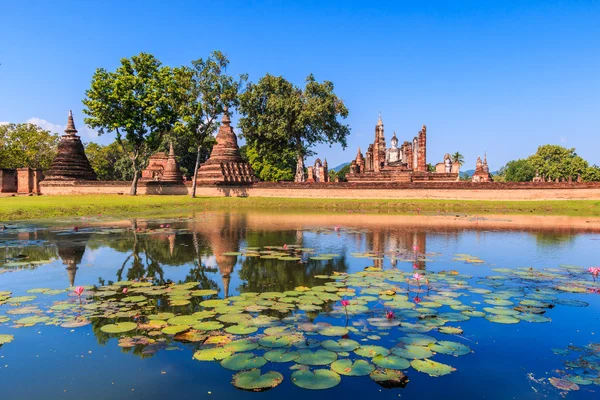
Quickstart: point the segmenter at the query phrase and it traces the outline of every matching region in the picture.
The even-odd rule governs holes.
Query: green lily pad
[[[429,345],[429,348],[434,352],[447,355],[460,356],[468,354],[472,351],[470,348],[462,344],[457,342],[447,341],[439,341],[438,343]]]
[[[224,359],[231,356],[232,352],[228,351],[221,347],[216,347],[212,348],[204,349],[199,350],[194,353],[193,358],[200,361],[215,361]]]
[[[14,336],[13,335],[5,334],[0,334],[0,345],[1,347],[4,343],[5,344],[12,342],[14,340]]]
[[[331,340],[326,340],[320,343],[324,349],[336,352],[347,352],[356,350],[360,345],[359,343],[353,340],[347,339],[341,339],[337,341]]]
[[[520,320],[512,316],[506,315],[497,315],[489,314],[484,317],[488,320],[495,323],[510,324],[515,324],[520,322]]]
[[[259,344],[264,347],[271,348],[279,348],[289,346],[292,344],[292,339],[288,336],[279,337],[275,336],[266,336],[258,340]]]
[[[255,349],[259,347],[259,344],[255,341],[248,339],[243,339],[239,340],[233,341],[224,346],[225,350],[233,352],[241,352],[250,351]]]
[[[254,326],[249,326],[240,324],[238,325],[233,325],[229,327],[225,328],[225,331],[232,334],[239,335],[245,335],[250,334],[255,332],[259,329],[258,328]]]
[[[261,374],[260,369],[252,369],[252,370],[240,372],[233,376],[232,385],[239,389],[257,392],[265,391],[273,388],[279,385],[283,381],[283,377],[279,372],[273,371],[266,372],[265,374]]]
[[[318,390],[329,389],[336,386],[340,383],[341,379],[340,375],[333,371],[324,369],[318,369],[313,371],[307,370],[297,370],[291,375],[292,383],[301,388],[313,390]]]
[[[410,359],[425,359],[433,356],[432,352],[428,347],[412,345],[406,345],[403,347],[396,347],[392,348],[391,352],[395,355],[403,358]]]
[[[548,317],[542,315],[530,313],[521,313],[517,315],[515,315],[515,318],[528,322],[535,323],[546,323],[551,321],[552,320]]]
[[[341,375],[352,376],[364,376],[368,375],[375,370],[374,366],[368,362],[364,360],[357,360],[353,362],[349,359],[342,359],[336,361],[331,364],[331,369],[335,372]]]
[[[272,362],[281,363],[290,362],[296,360],[301,355],[296,351],[290,351],[283,349],[275,349],[265,352],[263,356],[266,360]]]
[[[221,323],[217,321],[202,321],[204,322],[199,322],[193,325],[192,328],[197,330],[204,331],[209,331],[221,329],[224,325]]]
[[[123,333],[131,331],[137,328],[137,324],[132,322],[124,322],[120,323],[112,324],[105,325],[101,327],[101,331],[106,333],[113,334]]]
[[[410,367],[410,362],[404,358],[396,356],[387,356],[379,355],[372,358],[372,362],[378,366],[382,368],[389,369],[394,369],[399,370],[406,369]]]
[[[428,345],[436,342],[438,340],[433,337],[428,335],[418,334],[409,334],[399,340],[406,345],[428,346]]]
[[[379,355],[388,356],[391,352],[386,348],[381,346],[369,345],[365,345],[353,351],[358,355],[363,356],[363,357],[372,358]]]
[[[328,365],[335,361],[338,357],[336,353],[328,350],[321,349],[314,351],[307,349],[299,349],[298,352],[300,356],[296,359],[296,363],[301,364],[313,366],[317,366]]]
[[[340,337],[345,335],[348,334],[348,329],[344,327],[338,326],[330,326],[330,327],[319,329],[318,333],[324,336],[333,337]]]
[[[175,326],[170,326],[166,327],[161,330],[164,334],[170,335],[174,335],[185,331],[191,328],[190,327],[189,325],[173,325]]]
[[[261,367],[265,365],[267,361],[265,358],[257,356],[253,354],[249,353],[241,353],[239,354],[235,354],[223,359],[221,362],[221,366],[227,369],[237,371],[247,370]]]
[[[410,365],[416,370],[422,372],[434,377],[437,377],[449,374],[455,371],[456,369],[448,365],[440,363],[430,360],[411,360]]]

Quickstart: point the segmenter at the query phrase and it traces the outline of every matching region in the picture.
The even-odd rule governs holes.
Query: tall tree
[[[116,132],[116,139],[132,161],[133,177],[130,195],[136,195],[138,182],[141,171],[147,162],[149,157],[159,146],[164,135],[171,130],[177,119],[177,109],[181,101],[172,70],[168,67],[163,67],[158,59],[147,53],[141,53],[135,57],[121,59],[121,64],[114,73],[101,68],[97,69],[92,78],[91,88],[86,91],[86,98],[82,101],[86,107],[83,112],[90,116],[83,121],[101,134]]]
[[[224,113],[227,108],[239,105],[238,93],[246,79],[245,75],[240,76],[239,82],[225,73],[229,62],[226,56],[219,51],[215,51],[206,59],[199,59],[192,62],[192,67],[181,67],[174,70],[175,79],[182,98],[179,109],[180,118],[175,125],[174,132],[177,136],[185,135],[192,138],[191,143],[195,148],[196,156],[194,171],[192,177],[193,181],[192,188],[192,198],[196,193],[196,178],[201,160],[202,150],[206,145],[212,143],[212,137],[219,125],[218,116]]]
[[[294,178],[294,173],[296,162],[295,152],[289,150],[285,152],[277,154],[269,154],[261,156],[254,147],[248,145],[240,146],[240,151],[243,159],[251,165],[253,171],[260,180],[267,181],[292,181]]]
[[[508,182],[530,182],[535,177],[536,171],[528,159],[520,159],[518,160],[514,160],[507,163],[506,166],[501,169],[500,174],[504,176],[504,179]]]
[[[133,179],[133,172],[130,160],[128,156],[123,150],[120,144],[116,141],[108,145],[102,145],[92,142],[86,144],[85,149],[87,157],[99,180],[120,181],[127,181]]]
[[[464,164],[464,157],[461,153],[457,151],[451,155],[451,159],[453,163],[458,163],[460,167],[461,166]]]
[[[328,81],[318,83],[312,74],[307,77],[304,89],[299,88],[282,77],[277,77],[267,74],[255,84],[249,84],[246,90],[240,97],[240,105],[239,110],[242,116],[239,122],[242,131],[241,135],[251,147],[257,150],[259,156],[265,156],[269,154],[283,154],[290,151],[294,153],[297,159],[296,172],[296,181],[302,181],[304,177],[304,157],[314,154],[311,147],[320,143],[340,143],[344,149],[351,129],[338,121],[338,117],[344,118],[348,117],[348,110],[341,99],[334,92],[334,84]]]
[[[57,146],[59,141],[59,135],[43,129],[36,125],[28,123],[23,123],[19,124],[6,124],[0,125],[0,168],[5,168],[12,169],[29,167],[44,170],[49,168],[56,153]]]
[[[558,179],[568,179],[568,177],[576,178],[578,175],[583,174],[587,171],[589,164],[581,157],[576,153],[574,148],[569,149],[558,145],[544,145],[539,147],[534,155],[530,156],[528,160],[535,171],[544,176],[553,180]]]

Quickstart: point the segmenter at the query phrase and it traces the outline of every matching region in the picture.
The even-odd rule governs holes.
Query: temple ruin
[[[65,131],[65,135],[62,135],[58,148],[57,154],[52,163],[50,168],[46,173],[43,182],[52,181],[97,180],[96,174],[92,168],[90,163],[85,154],[85,150],[74,124],[72,111],[69,111],[68,122]]]
[[[453,181],[457,179],[459,173],[447,168],[442,172],[429,172],[426,158],[427,130],[425,124],[412,141],[405,141],[400,146],[395,130],[390,142],[392,147],[387,148],[384,132],[384,126],[380,114],[375,130],[375,140],[369,147],[364,157],[359,148],[357,156],[350,164],[350,172],[346,175],[348,182],[400,182],[423,181]]]
[[[174,183],[183,183],[183,178],[178,164],[177,163],[173,146],[171,142],[168,156],[165,152],[158,152],[150,156],[148,166],[142,172],[141,181],[156,181]]]
[[[493,182],[493,179],[490,173],[489,168],[487,161],[487,156],[484,152],[484,159],[482,163],[481,157],[478,156],[476,163],[476,169],[472,177],[472,182]]]
[[[216,139],[217,143],[213,146],[210,157],[205,163],[201,165],[196,178],[197,184],[233,183],[242,184],[252,183],[256,180],[254,174],[250,165],[242,160],[236,136],[233,130],[227,108],[225,109]]]

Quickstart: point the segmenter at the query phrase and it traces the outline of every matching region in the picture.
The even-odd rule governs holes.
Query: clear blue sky
[[[69,108],[74,111],[79,128],[83,128],[82,100],[95,68],[115,69],[120,59],[143,51],[153,53],[166,65],[177,66],[208,55],[214,48],[225,52],[231,60],[230,73],[248,73],[254,82],[266,73],[281,75],[300,85],[308,74],[313,72],[318,80],[333,80],[338,95],[344,99],[351,113],[347,121],[352,131],[346,152],[339,147],[318,146],[318,155],[333,166],[354,158],[358,145],[364,150],[372,140],[379,110],[382,114],[388,141],[395,129],[400,140],[410,140],[425,123],[428,128],[428,162],[440,162],[446,152],[462,151],[466,158],[466,169],[474,168],[476,157],[486,150],[492,170],[509,160],[527,156],[540,144],[551,143],[574,147],[590,162],[600,164],[600,1],[408,1],[272,2],[246,1],[41,1],[3,0],[0,5],[0,121],[21,122],[33,119],[47,125],[64,125]],[[80,129],[83,139],[108,143],[113,137],[94,137],[90,129]]]

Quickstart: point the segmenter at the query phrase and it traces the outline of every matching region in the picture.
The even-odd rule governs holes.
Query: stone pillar
[[[419,133],[418,138],[418,161],[417,170],[421,172],[427,172],[426,149],[426,126],[423,124],[422,129]]]
[[[18,186],[17,193],[24,194],[28,194],[33,192],[34,184],[34,177],[33,170],[29,168],[19,168],[17,171],[18,176],[17,181]]]
[[[306,182],[315,182],[314,175],[314,167],[310,166],[308,166],[307,169],[307,177]]]

